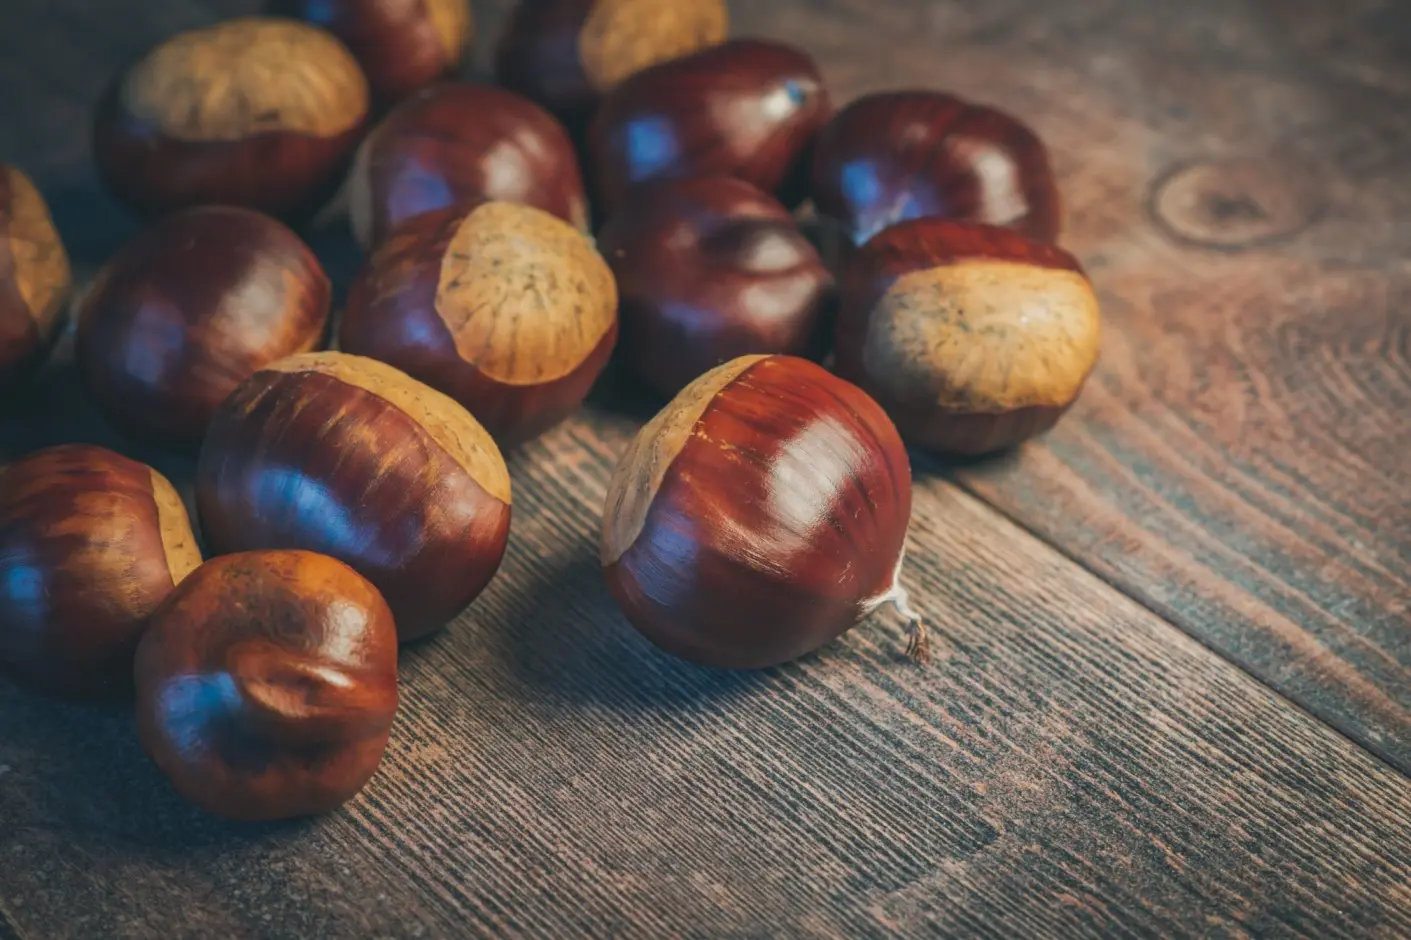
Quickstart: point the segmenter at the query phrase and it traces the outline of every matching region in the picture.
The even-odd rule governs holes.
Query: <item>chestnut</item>
[[[670,653],[704,665],[731,668],[761,668],[793,660],[833,640],[887,602],[913,618],[912,656],[926,658],[925,629],[908,609],[899,578],[912,498],[908,457],[898,433],[882,409],[862,391],[807,360],[777,355],[738,358],[698,378],[642,429],[618,465],[608,489],[600,552],[609,588],[629,621],[650,640]]]
[[[473,34],[473,19],[468,0],[270,0],[268,13],[302,20],[325,29],[342,41],[362,66],[375,100],[384,105],[393,103],[458,69]]]
[[[615,274],[621,298],[622,346],[629,365],[655,390],[670,396],[713,367],[750,353],[812,353],[833,296],[833,278],[784,205],[745,181],[723,176],[645,183],[603,229],[597,243]]]
[[[729,29],[729,12],[725,0],[521,0],[512,11],[496,48],[495,70],[498,83],[536,100],[575,129],[584,125],[603,94],[631,75],[647,67],[724,41]]]
[[[197,506],[203,530],[214,550],[225,553],[265,549],[303,549],[329,555],[350,565],[379,588],[393,612],[401,640],[415,639],[440,629],[478,596],[497,571],[506,548],[511,510],[510,479],[502,456],[482,426],[454,401],[385,364],[345,353],[321,352],[298,355],[274,362],[243,382],[217,410],[200,453],[196,475]]]
[[[111,698],[130,691],[134,650],[149,615],[202,560],[183,501],[167,479],[154,469],[98,446],[68,444],[34,452],[0,470],[0,671],[24,685],[50,695],[84,699]]]
[[[610,358],[617,336],[617,292],[611,272],[585,233],[536,208],[490,201],[468,210],[450,210],[418,217],[399,227],[371,257],[352,288],[342,322],[339,343],[344,352],[380,359],[450,396],[471,412],[502,445],[509,446],[537,436],[575,411]]]
[[[331,196],[363,130],[370,109],[367,80],[348,50],[325,30],[287,19],[248,17],[182,33],[155,48],[121,76],[104,95],[95,119],[94,146],[99,173],[114,196],[141,214],[154,215],[199,204],[237,204],[284,217],[306,218]]]
[[[25,173],[14,167],[0,163],[0,389],[22,382],[40,365],[61,329],[65,305],[73,285],[68,257],[44,199]]]
[[[1060,200],[1045,146],[1030,128],[1006,113],[938,92],[902,91],[864,96],[842,109],[819,135],[814,154],[812,195],[819,212],[839,222],[858,246],[887,226],[910,219],[934,216],[1008,226],[1041,241],[1056,242],[1061,222]]]
[[[325,556],[303,551],[268,551],[218,557],[196,568],[153,615],[136,654],[137,721],[141,745],[181,795],[209,812],[237,820],[266,821],[326,812],[344,803],[364,787],[381,761],[398,704],[396,627],[385,600],[369,582],[346,565]]]
[[[426,212],[490,200],[521,203],[545,210],[586,231],[589,224],[587,202],[577,156],[566,131],[549,113],[525,98],[492,86],[449,83],[426,89],[397,107],[372,131],[360,147],[348,182],[349,208],[354,233],[365,248],[378,244],[394,226]]]
[[[735,40],[648,68],[623,81],[605,98],[592,123],[588,137],[597,195],[610,215],[631,186],[651,179],[719,175],[739,177],[766,191],[775,192],[807,169],[804,157],[814,137],[831,115],[831,103],[816,63],[804,52],[784,44],[755,40]]]
[[[330,284],[317,258],[298,236],[278,221],[250,210],[232,207],[201,207],[178,212],[141,232],[104,266],[79,308],[76,349],[79,370],[97,408],[129,436],[174,447],[196,449],[216,408],[241,381],[276,359],[315,348],[323,339],[330,306]]]
[[[1078,396],[1100,353],[1099,301],[1076,258],[1061,248],[1029,239],[1014,230],[953,220],[921,219],[898,224],[875,236],[853,255],[843,279],[835,346],[837,372],[878,398],[909,442],[958,455],[978,455],[1005,448],[1051,428]]]

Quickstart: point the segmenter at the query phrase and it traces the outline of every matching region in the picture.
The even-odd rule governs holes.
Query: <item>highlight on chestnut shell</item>
[[[566,130],[553,116],[528,99],[489,85],[447,83],[428,88],[398,106],[370,133],[359,148],[347,185],[349,211],[355,236],[366,249],[375,246],[396,226],[428,212],[493,200],[530,205],[550,213],[585,231],[590,226],[587,199],[576,152]]]
[[[301,22],[274,17],[246,17],[182,33],[154,48],[111,86],[99,106],[94,129],[95,158],[103,181],[115,197],[143,215],[155,215],[194,205],[215,204],[247,206],[285,218],[308,218],[335,192],[369,115],[369,89],[363,72],[348,50],[328,32]]]
[[[510,477],[498,448],[479,422],[449,398],[382,362],[338,352],[300,354],[272,363],[242,383],[219,408],[208,429],[196,470],[197,506],[204,534],[218,554],[268,549],[301,549],[329,555],[350,565],[378,588],[393,611],[401,640],[411,640],[441,629],[481,593],[498,569],[506,547],[511,513]]]
[[[379,359],[455,399],[505,446],[533,438],[576,411],[609,360],[617,337],[617,294],[613,275],[586,235],[552,215],[527,206],[490,201],[468,211],[452,210],[418,217],[399,227],[369,260],[350,292],[340,331],[340,349]]]
[[[1051,428],[1077,398],[1100,353],[1099,302],[1077,259],[1063,249],[1030,239],[1011,229],[938,219],[920,219],[889,227],[863,246],[851,260],[843,280],[835,348],[837,372],[875,396],[909,441],[940,452],[976,456],[1009,447]]]
[[[1056,242],[1061,226],[1061,201],[1044,143],[1029,127],[1007,113],[937,92],[901,91],[863,96],[842,109],[819,135],[814,154],[812,196],[820,213],[839,222],[858,246],[886,227],[913,218],[936,217],[1008,226],[1042,242]]]
[[[339,561],[305,551],[273,551],[230,555],[213,559],[192,572],[154,614],[136,655],[137,720],[141,746],[184,797],[212,813],[235,820],[268,821],[325,812],[340,806],[366,786],[381,761],[397,709],[397,633],[388,604],[368,581]]]
[[[822,352],[821,335],[835,298],[833,277],[788,210],[775,199],[744,181],[725,176],[645,183],[599,234],[598,244],[618,281],[624,359],[654,389],[669,397],[712,368],[747,354],[780,353],[808,356]]]
[[[589,130],[589,149],[596,195],[609,215],[618,209],[628,188],[649,180],[723,175],[738,177],[772,194],[808,173],[806,156],[815,136],[832,115],[832,105],[816,62],[804,52],[786,44],[759,40],[735,40],[642,70],[621,83],[605,98]]]
[[[909,460],[899,435],[882,409],[859,389],[809,361],[789,356],[746,356],[726,364],[697,379],[641,430],[620,462],[608,487],[600,554],[611,593],[633,626],[665,651],[703,665],[730,668],[762,668],[793,660],[830,642],[886,604],[892,603],[912,621],[913,636],[907,652],[923,662],[930,657],[924,625],[910,610],[899,581],[912,498]]]
[[[375,100],[384,105],[395,102],[457,70],[463,59],[474,32],[474,19],[467,0],[269,0],[268,13],[298,19],[327,30],[344,43],[363,68]]]
[[[17,168],[0,163],[0,391],[13,386],[30,377],[43,362],[63,326],[65,307],[73,286],[69,259],[45,200],[29,178]]]
[[[84,298],[78,314],[76,352],[80,373],[95,405],[113,424],[132,437],[182,449],[198,448],[214,411],[242,380],[277,359],[316,348],[324,338],[330,306],[330,284],[316,256],[294,232],[273,219],[250,210],[231,207],[199,207],[174,214],[141,231],[107,263]]]
[[[674,59],[724,41],[729,30],[729,12],[725,0],[520,0],[511,13],[496,48],[495,71],[499,83],[538,102],[575,128],[582,126],[604,94],[628,77],[652,65]]]
[[[108,699],[130,693],[134,652],[148,616],[202,560],[184,504],[170,482],[154,469],[100,447],[72,444],[40,450],[0,469],[0,672],[25,686],[47,694],[78,699]]]

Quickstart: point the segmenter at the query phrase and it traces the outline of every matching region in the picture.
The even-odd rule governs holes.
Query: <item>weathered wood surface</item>
[[[609,466],[635,426],[630,416],[601,405],[515,457],[516,523],[504,574],[458,625],[404,655],[404,706],[386,765],[364,796],[331,817],[276,827],[227,827],[182,805],[138,751],[126,713],[45,703],[0,684],[0,937],[365,936],[508,934],[527,936],[1411,936],[1411,785],[1402,775],[1023,530],[1027,526],[1404,768],[1406,625],[1361,617],[1404,600],[1410,536],[1395,489],[1395,414],[1373,406],[1406,399],[1392,369],[1408,352],[1393,293],[1399,221],[1390,163],[1358,164],[1376,197],[1318,210],[1319,225],[1259,249],[1197,249],[1150,223],[1149,185],[1166,167],[1216,154],[1243,157],[1236,119],[1277,123],[1240,90],[1201,98],[1192,66],[1332,44],[1347,75],[1359,76],[1397,41],[1365,18],[1375,4],[1348,2],[1327,38],[1300,25],[1331,21],[1314,3],[1186,4],[1190,25],[1159,2],[960,3],[782,0],[737,7],[740,30],[784,36],[814,49],[843,95],[894,84],[942,84],[1014,107],[1052,139],[1071,190],[1073,243],[1092,265],[1113,314],[1104,369],[1068,426],[1010,460],[960,469],[962,481],[1020,521],[1015,526],[938,474],[921,474],[906,585],[936,628],[939,663],[927,672],[901,660],[900,625],[884,618],[802,663],[752,676],[703,672],[657,654],[612,611],[592,547]],[[166,32],[257,6],[246,0],[160,0],[135,11],[82,0],[7,0],[0,14],[0,159],[21,163],[57,201],[58,220],[83,270],[104,258],[133,224],[98,193],[86,153],[87,108],[112,70]],[[1272,421],[1282,403],[1315,417],[1339,358],[1298,330],[1319,326],[1330,345],[1340,319],[1356,331],[1335,350],[1380,379],[1333,430],[1358,443],[1343,463]],[[19,413],[0,419],[4,452],[71,437],[122,446],[91,414],[68,368],[59,368]],[[1204,446],[1269,451],[1262,434],[1298,452],[1298,473],[1327,473],[1367,527],[1354,529],[1262,464],[1221,464]],[[1327,621],[1257,600],[1268,587],[1221,552],[1236,551],[1289,589],[1326,569],[1325,591],[1354,596]],[[1407,126],[1387,112],[1362,148],[1411,158]],[[1224,115],[1209,139],[1188,130],[1178,107]],[[1382,308],[1352,304],[1379,271],[1388,287]],[[344,238],[319,245],[341,272],[355,259]],[[1229,26],[1260,15],[1281,23],[1283,38]],[[492,33],[505,3],[479,3],[483,37]],[[1292,346],[1276,374],[1250,351]],[[1133,76],[1184,54],[1186,71]],[[161,468],[182,480],[190,465],[164,457]],[[1181,303],[1144,299],[1154,284]],[[1263,66],[1231,72],[1256,85]],[[1297,501],[1302,517],[1272,515]]]

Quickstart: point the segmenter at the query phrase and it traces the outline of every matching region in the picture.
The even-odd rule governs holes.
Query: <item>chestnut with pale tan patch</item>
[[[725,40],[729,29],[729,9],[722,0],[597,0],[589,11],[578,38],[579,57],[588,82],[599,92],[607,91],[629,76],[651,65],[679,57]]]
[[[30,376],[42,361],[56,338],[73,285],[68,257],[43,197],[26,175],[17,168],[0,164],[0,386],[10,386]]]
[[[459,61],[471,37],[474,26],[474,19],[468,0],[423,0],[424,8],[439,39],[447,64]]]
[[[157,513],[159,534],[167,567],[174,585],[179,585],[186,576],[202,563],[202,558],[184,502],[171,483],[155,469],[151,469],[150,474],[153,497]]]
[[[972,223],[925,218],[886,229],[862,248],[852,260],[845,280],[836,345],[838,372],[873,393],[912,442],[950,452],[977,454],[1012,445],[1052,426],[1078,395],[1099,357],[1101,332],[1098,299],[1076,259],[1061,249],[1031,240],[1013,230]]]

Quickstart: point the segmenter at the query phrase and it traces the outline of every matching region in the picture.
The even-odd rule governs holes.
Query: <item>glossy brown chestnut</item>
[[[605,98],[592,123],[589,138],[596,193],[609,213],[616,209],[628,187],[652,179],[720,175],[739,177],[766,191],[777,192],[795,174],[806,171],[804,157],[814,137],[831,115],[831,104],[816,63],[804,52],[783,44],[753,40],[736,40],[648,68],[623,81]]]
[[[76,352],[81,373],[95,405],[111,422],[133,437],[181,448],[198,448],[214,410],[240,382],[274,360],[316,348],[323,340],[330,303],[330,284],[313,252],[285,225],[251,210],[229,207],[203,207],[183,211],[150,226],[128,243],[102,270],[79,307]]]
[[[892,226],[870,240],[853,257],[844,278],[835,347],[837,373],[865,388],[883,405],[909,441],[944,452],[977,455],[1004,448],[1051,428],[1076,398],[1099,357],[1100,305],[1080,265],[1070,253],[1004,228],[938,219],[921,219]]]
[[[149,216],[200,204],[243,205],[286,218],[308,216],[333,192],[362,132],[370,108],[366,78],[348,50],[326,31],[293,20],[251,17],[183,33],[156,47],[114,83],[99,106],[94,131],[95,155],[100,173],[113,195],[134,209]]]
[[[1032,130],[1009,114],[938,92],[906,91],[871,95],[856,100],[838,113],[819,137],[814,156],[812,196],[820,212],[839,221],[856,244],[861,244],[887,226],[909,219],[927,217],[951,218],[1012,227],[1040,241],[1056,241],[1061,226],[1060,200],[1045,147]]]
[[[513,10],[497,45],[495,68],[499,83],[539,102],[575,129],[582,127],[604,93],[642,69],[724,41],[729,29],[729,12],[725,0],[520,0]]]
[[[330,811],[361,791],[381,762],[397,707],[397,633],[387,603],[371,584],[346,565],[325,556],[296,550],[237,554],[213,559],[195,570],[155,613],[137,651],[135,669],[139,737],[144,749],[182,795],[211,813],[238,820],[276,820]]]
[[[618,466],[609,486],[600,551],[610,590],[633,625],[662,649],[701,664],[731,668],[761,668],[797,658],[833,640],[887,602],[907,606],[898,580],[911,507],[911,478],[907,455],[896,429],[881,408],[859,389],[806,360],[785,356],[753,356],[734,360],[697,379],[641,430]],[[916,620],[916,638],[924,643],[924,632]]]
[[[419,217],[396,229],[370,259],[350,293],[340,332],[340,347],[346,352],[378,358],[454,398],[506,446],[537,436],[576,410],[609,360],[617,337],[617,294],[611,271],[582,232],[537,208],[490,201],[468,211],[454,210]]]
[[[203,531],[218,553],[268,549],[302,549],[338,557],[370,580],[388,600],[403,641],[439,630],[481,593],[498,568],[506,548],[511,508],[509,473],[497,447],[478,422],[452,400],[381,362],[336,352],[302,354],[273,363],[244,382],[221,406],[208,430],[197,466],[197,503]]]
[[[130,691],[133,655],[148,616],[202,560],[183,502],[170,483],[154,469],[99,447],[66,444],[33,453],[0,470],[0,671],[25,685],[48,694],[79,698],[110,698]]]
[[[460,65],[473,34],[473,19],[468,0],[270,0],[267,11],[274,15],[302,20],[329,31],[347,46],[362,67],[376,101],[386,106],[453,72]]]
[[[603,229],[597,242],[616,277],[621,298],[622,344],[627,361],[653,388],[669,396],[714,367],[747,354],[780,353],[806,355],[817,351],[820,328],[834,297],[832,277],[811,242],[800,231],[792,215],[781,203],[744,181],[724,176],[645,183]]]
[[[73,284],[68,257],[43,197],[23,171],[0,163],[0,389],[22,382],[40,365],[61,328],[65,305]]]
[[[348,184],[350,214],[355,235],[365,248],[378,244],[392,228],[413,217],[433,211],[492,200],[528,204],[555,215],[585,231],[589,224],[587,202],[577,156],[565,129],[547,112],[527,99],[492,86],[448,83],[426,89],[393,110],[372,132],[359,149]]]

